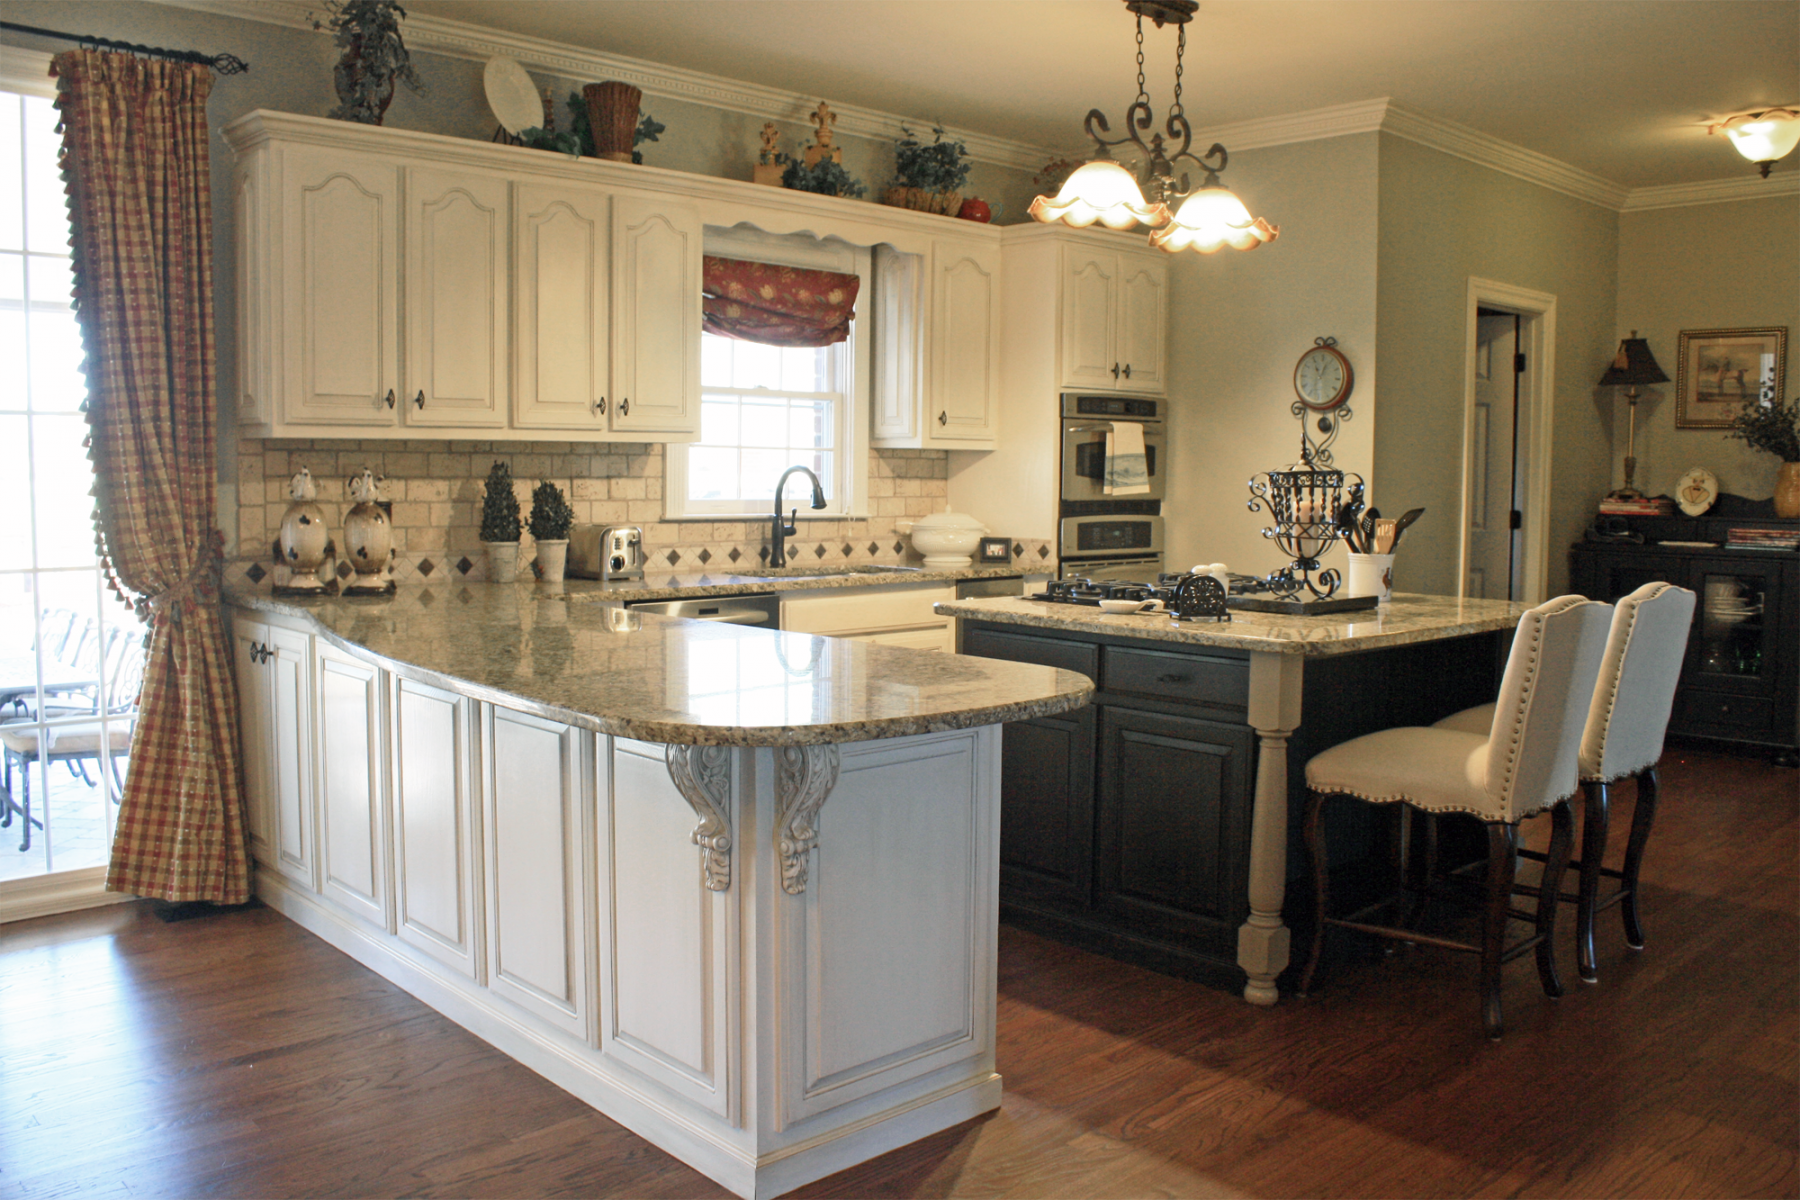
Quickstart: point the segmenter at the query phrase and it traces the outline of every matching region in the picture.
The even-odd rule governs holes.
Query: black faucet
[[[791,475],[797,472],[804,474],[812,483],[812,508],[816,510],[826,508],[826,501],[822,486],[817,476],[808,467],[797,465],[788,468],[782,475],[775,490],[772,536],[772,550],[768,565],[772,568],[781,568],[786,566],[785,538],[796,535],[796,530],[793,521],[798,509],[793,510],[785,524],[781,512],[784,486]]]

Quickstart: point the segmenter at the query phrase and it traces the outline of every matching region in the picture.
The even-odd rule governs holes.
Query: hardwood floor
[[[1256,1010],[1232,996],[1001,929],[999,1067],[1007,1086],[1003,1109],[801,1190],[804,1196],[1152,1197],[1563,1196],[1795,1197],[1800,1126],[1800,775],[1753,760],[1673,747],[1664,759],[1662,804],[1644,873],[1645,952],[1626,950],[1615,909],[1601,916],[1599,985],[1578,983],[1566,910],[1558,934],[1569,995],[1546,1000],[1526,959],[1506,971],[1507,1037],[1496,1046],[1482,1038],[1471,959],[1406,949],[1389,958],[1350,955],[1305,999]],[[265,908],[167,924],[136,903],[0,927],[0,1196],[722,1196],[726,1193]],[[1615,799],[1614,831],[1628,829],[1632,798],[1628,787]]]

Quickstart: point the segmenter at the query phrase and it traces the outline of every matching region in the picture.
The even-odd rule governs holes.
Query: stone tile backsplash
[[[289,499],[289,481],[304,466],[311,472],[334,539],[342,543],[342,519],[350,506],[345,481],[367,468],[384,478],[380,495],[391,504],[398,580],[425,577],[483,579],[487,572],[478,534],[486,474],[495,458],[509,462],[524,519],[529,518],[531,489],[542,479],[554,480],[569,498],[577,524],[641,524],[649,561],[659,566],[716,571],[761,563],[768,555],[769,521],[671,522],[663,521],[664,447],[660,444],[528,442],[241,439],[238,446],[238,508],[227,576],[256,579],[274,563],[272,546]],[[874,450],[869,461],[869,518],[844,520],[801,520],[788,552],[794,561],[902,563],[916,557],[895,525],[944,509],[948,492],[946,452],[929,450]],[[1036,541],[1015,544],[1015,561],[1035,568],[1047,560],[1050,548]],[[529,531],[522,537],[521,564],[534,559]]]

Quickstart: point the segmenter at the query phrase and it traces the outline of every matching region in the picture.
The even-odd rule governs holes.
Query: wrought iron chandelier
[[[1098,223],[1121,231],[1139,225],[1151,227],[1150,243],[1172,254],[1187,249],[1209,254],[1224,246],[1247,251],[1277,238],[1279,229],[1260,218],[1252,218],[1242,202],[1219,181],[1229,159],[1226,149],[1216,142],[1200,157],[1191,152],[1192,131],[1181,102],[1186,26],[1198,8],[1198,0],[1123,0],[1137,20],[1137,97],[1127,112],[1124,136],[1108,139],[1111,127],[1100,109],[1091,109],[1083,126],[1096,145],[1094,158],[1071,174],[1056,197],[1037,196],[1029,212],[1036,221],[1082,227]],[[1139,133],[1153,129],[1155,120],[1146,88],[1143,21],[1148,16],[1157,27],[1176,24],[1178,35],[1173,100],[1162,132],[1153,133],[1147,145]],[[1144,161],[1136,177],[1110,155],[1111,147],[1133,144]],[[1184,160],[1205,172],[1199,187],[1191,187],[1187,172],[1176,178],[1176,165]]]

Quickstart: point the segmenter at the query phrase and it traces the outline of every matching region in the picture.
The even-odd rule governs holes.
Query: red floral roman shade
[[[857,275],[710,256],[703,258],[703,326],[707,332],[742,340],[789,347],[821,347],[847,340],[860,283]]]

